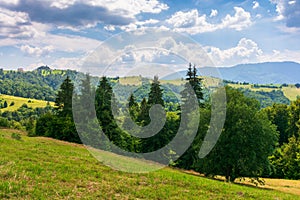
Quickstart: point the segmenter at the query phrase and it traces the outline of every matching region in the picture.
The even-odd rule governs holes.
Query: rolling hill
[[[56,96],[57,91],[60,85],[67,76],[74,82],[77,86],[81,84],[80,78],[85,76],[83,73],[72,70],[59,70],[51,69],[46,66],[42,66],[32,71],[21,72],[19,71],[11,71],[0,70],[0,93],[15,96],[50,101],[54,101]],[[300,64],[288,62],[282,63],[268,63],[241,65],[229,68],[218,68],[224,78],[230,82],[268,82],[267,85],[271,82],[299,82],[297,69],[300,68]],[[137,77],[124,77],[112,78],[111,80],[116,96],[120,97],[119,101],[123,102],[127,101],[127,95],[133,91],[139,101],[147,95],[151,81],[149,78]],[[300,90],[291,85],[288,87],[278,88],[274,90],[281,90],[283,94],[274,95],[265,93],[263,94],[251,94],[250,97],[261,97],[256,99],[258,99],[264,107],[271,105],[274,103],[289,103],[288,100],[295,100],[298,95],[300,95]],[[184,71],[165,77],[161,80],[162,86],[165,91],[164,100],[169,102],[178,103],[176,96],[180,97],[180,92],[184,83],[179,77],[180,76],[185,77],[186,73],[187,72]],[[220,80],[215,78],[207,78],[210,74],[212,68],[207,67],[201,68],[200,73],[205,76],[206,80]],[[91,77],[92,86],[97,87],[99,81],[99,77]],[[240,88],[248,87],[253,84],[244,85],[242,84],[232,84],[229,86]],[[261,88],[255,87],[254,89],[250,87],[251,91],[265,90],[265,88]],[[287,77],[291,77],[291,81],[287,81]],[[277,81],[273,81],[275,76]],[[262,81],[262,77],[266,78]],[[145,85],[141,85],[142,81]],[[272,90],[267,91],[272,93]],[[283,66],[289,66],[286,68]],[[75,77],[80,77],[79,79]]]
[[[153,172],[145,173],[127,173],[114,170],[102,164],[93,157],[91,155],[83,145],[74,144],[47,138],[39,137],[27,137],[24,132],[6,129],[0,129],[0,199],[292,199],[299,199],[300,192],[299,181],[278,180],[266,179],[265,189],[256,188],[256,187],[237,184],[227,183],[202,177],[196,174],[192,174],[174,169],[168,168]],[[109,157],[113,160],[115,156],[112,153],[102,152],[103,156]],[[140,162],[133,162],[129,164],[135,165]],[[277,185],[278,181],[282,184]]]

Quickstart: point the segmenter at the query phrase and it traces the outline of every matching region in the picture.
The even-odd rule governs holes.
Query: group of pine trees
[[[193,131],[197,132],[192,139],[191,144],[183,154],[178,154],[181,143],[171,145],[157,157],[152,160],[159,162],[167,157],[171,165],[182,168],[195,170],[208,176],[221,175],[225,176],[228,181],[233,181],[238,177],[252,177],[269,176],[278,174],[284,177],[293,178],[295,176],[286,176],[279,173],[283,168],[275,167],[278,161],[280,166],[283,162],[279,161],[281,155],[290,151],[296,145],[298,149],[294,156],[299,160],[299,141],[293,137],[299,135],[299,127],[300,99],[291,105],[291,113],[296,116],[294,126],[285,124],[284,120],[280,119],[282,112],[285,114],[281,107],[275,109],[261,110],[258,100],[245,97],[241,92],[230,87],[226,87],[227,100],[226,119],[221,135],[212,151],[205,158],[199,158],[198,154],[203,143],[204,138],[208,130],[211,117],[211,103],[204,100],[202,79],[198,76],[196,67],[190,64],[187,71],[186,83],[181,93],[181,105],[177,111],[169,111],[165,107],[165,103],[162,97],[164,92],[156,75],[148,92],[148,98],[143,98],[139,104],[132,93],[128,100],[128,113],[121,118],[116,117],[120,111],[110,83],[108,77],[102,77],[96,89],[92,88],[89,75],[81,82],[79,94],[74,95],[74,86],[68,77],[61,86],[56,99],[56,112],[46,114],[38,119],[36,125],[36,134],[73,142],[81,142],[97,148],[120,153],[124,152],[145,153],[153,152],[169,144],[180,131],[182,140],[190,138]],[[279,144],[284,146],[271,158],[272,164],[268,157],[273,154],[274,150]],[[163,125],[156,134],[150,135],[151,131],[160,126],[163,120]],[[287,135],[287,126],[294,131],[291,135]],[[196,122],[199,130],[190,130]],[[142,128],[149,132],[146,136],[141,133]],[[286,142],[293,143],[287,146]],[[299,170],[300,165],[295,167]]]

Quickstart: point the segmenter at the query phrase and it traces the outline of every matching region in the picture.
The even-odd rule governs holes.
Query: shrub
[[[20,134],[18,133],[12,133],[11,136],[12,138],[20,141],[22,139]]]

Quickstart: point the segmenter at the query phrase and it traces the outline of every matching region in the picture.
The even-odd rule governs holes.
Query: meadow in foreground
[[[82,145],[74,144],[41,137],[30,138],[23,132],[15,130],[0,129],[0,199],[297,199],[299,196],[270,189],[262,189],[249,186],[230,183],[205,178],[189,174],[175,169],[167,168],[155,172],[136,174],[117,171],[105,166],[93,157],[90,154]],[[22,138],[14,137],[19,134]]]

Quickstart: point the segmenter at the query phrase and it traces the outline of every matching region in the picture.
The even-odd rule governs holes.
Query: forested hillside
[[[54,101],[56,92],[60,85],[67,76],[71,77],[73,81],[78,73],[78,72],[70,70],[52,70],[48,67],[40,67],[35,70],[31,71],[15,71],[11,70],[7,71],[0,69],[0,93],[10,95],[29,98],[40,99],[50,101]]]
[[[51,69],[45,65],[32,71],[15,71],[11,70],[7,71],[0,68],[0,93],[10,95],[21,97],[45,100],[48,101],[54,101],[58,88],[67,77],[69,77],[76,87],[80,84],[80,80],[84,77],[83,73],[72,70],[59,70]],[[112,86],[117,98],[119,102],[124,102],[128,99],[123,98],[133,90],[137,101],[141,102],[146,95],[150,88],[150,79],[141,77],[118,77],[116,78],[108,78]],[[257,91],[255,92],[241,88],[242,92],[247,96],[255,98],[260,101],[262,107],[270,106],[274,103],[282,103],[289,104],[289,100],[285,96],[285,94],[279,91]],[[184,81],[180,80],[162,81],[162,87],[165,92],[163,95],[163,100],[172,105],[178,103],[178,98],[180,95],[180,91],[183,89]],[[100,77],[95,77],[91,76],[91,83],[93,87],[97,86]],[[142,79],[143,85],[135,85],[134,83],[140,79]],[[208,91],[204,91],[205,97],[207,99],[209,95]],[[237,83],[233,86],[243,88],[243,86]],[[232,82],[230,81],[225,81],[225,84]],[[296,94],[292,94],[293,98],[295,98]],[[74,91],[77,93],[80,91]]]

